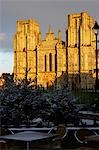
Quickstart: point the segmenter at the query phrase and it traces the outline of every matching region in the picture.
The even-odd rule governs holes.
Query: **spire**
[[[49,25],[48,32],[48,33],[52,33],[51,26],[52,25]]]
[[[48,31],[46,34],[46,40],[53,40],[55,38],[54,34],[51,29],[51,26],[49,26]]]
[[[62,35],[61,30],[58,30],[58,40],[61,41],[61,37]]]
[[[39,32],[39,38],[38,42],[41,42],[42,38],[41,36],[41,32]]]

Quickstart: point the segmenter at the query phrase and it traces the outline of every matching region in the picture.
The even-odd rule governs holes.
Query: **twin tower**
[[[33,20],[21,20],[17,21],[17,30],[14,37],[14,79],[17,83],[19,79],[24,79],[24,77],[27,81],[31,78],[34,82],[32,83],[36,86],[39,86],[47,88],[47,87],[54,86],[58,88],[59,88],[63,87],[67,85],[73,88],[78,88],[80,84],[81,89],[82,88],[93,88],[95,85],[95,43],[95,34],[93,30],[93,27],[95,23],[95,20],[86,13],[88,12],[83,12],[79,14],[74,14],[68,15],[68,27],[66,30],[66,41],[62,41],[61,35],[61,31],[59,29],[58,34],[56,38],[50,27],[49,28],[45,38],[46,39],[42,39],[42,37],[39,23]]]

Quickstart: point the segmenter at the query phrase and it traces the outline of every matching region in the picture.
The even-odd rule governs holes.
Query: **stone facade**
[[[20,79],[24,79],[26,76],[28,81],[29,77],[30,78],[35,81],[35,85],[38,86],[48,87],[51,86],[61,86],[61,82],[62,83],[64,78],[62,77],[61,78],[60,80],[60,76],[64,76],[63,75],[65,71],[66,73],[66,53],[65,42],[62,41],[61,36],[61,31],[58,32],[58,37],[56,38],[54,34],[51,30],[51,28],[49,28],[49,29],[44,40],[43,40],[41,35],[39,23],[38,23],[33,20],[20,20],[18,21],[17,22],[17,31],[14,38],[14,80],[18,81]]]
[[[40,33],[40,29],[39,25],[36,21],[30,20],[19,20],[21,21],[17,21],[17,31],[14,38],[14,80],[22,79],[25,78],[26,74],[26,68],[28,73],[28,78],[33,78],[31,79],[35,78],[36,66],[36,64],[35,49],[39,42]]]
[[[89,16],[87,12],[81,12],[83,13],[76,14],[72,14],[68,15],[68,27],[66,31],[66,44],[62,41],[61,36],[61,31],[58,31],[58,37],[56,38],[50,27],[47,33],[45,39],[42,39],[42,37],[39,23],[33,20],[21,20],[17,21],[17,30],[15,34],[14,41],[14,80],[19,81],[17,80],[22,79],[26,78],[27,80],[31,78],[36,86],[41,86],[45,87],[54,86],[60,87],[68,84],[69,86],[73,88],[94,89],[95,85],[95,78],[96,73],[95,72],[96,64],[95,60],[96,60],[95,54],[96,44],[95,34],[93,28],[95,21],[91,16]]]
[[[70,86],[79,87],[80,85],[80,87],[85,89],[86,88],[94,88],[95,84],[94,70],[95,68],[95,43],[96,45],[95,39],[95,35],[93,29],[92,29],[94,25],[95,21],[91,16],[89,16],[87,12],[83,12],[79,14],[74,14],[68,15],[68,29],[66,33],[67,33],[67,52],[68,58],[67,56],[68,62],[68,66],[67,70],[68,74],[68,82]]]

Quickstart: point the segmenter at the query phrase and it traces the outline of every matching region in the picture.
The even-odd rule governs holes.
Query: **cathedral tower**
[[[68,36],[67,43],[68,43],[67,47],[68,53],[68,66],[69,84],[71,86],[77,87],[80,86],[81,88],[85,88],[86,85],[87,87],[88,88],[93,88],[94,84],[94,79],[92,82],[95,67],[95,35],[93,29],[92,29],[94,25],[95,21],[91,16],[89,16],[87,12],[83,12],[79,14],[74,14],[68,15],[68,28],[67,32]]]
[[[29,78],[34,79],[36,76],[36,47],[38,44],[40,39],[38,38],[42,38],[40,36],[40,27],[38,23],[36,21],[32,20],[20,20],[18,21],[17,22],[17,29],[14,39],[14,80],[22,79],[26,77],[28,80]]]

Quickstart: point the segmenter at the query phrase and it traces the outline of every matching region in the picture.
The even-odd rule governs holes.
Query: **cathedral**
[[[67,86],[74,88],[79,88],[79,87],[84,89],[86,88],[90,89],[94,88],[95,84],[95,49],[96,45],[95,40],[95,34],[93,28],[95,21],[91,16],[89,16],[87,12],[81,12],[83,13],[76,14],[72,14],[68,15],[68,26],[66,29],[66,41],[62,41],[62,34],[60,30],[58,31],[58,35],[56,38],[50,26],[44,40],[42,37],[39,23],[36,21],[31,19],[29,20],[18,20],[17,23],[16,30],[17,28],[14,38],[14,79],[17,83],[18,80],[26,78],[26,80],[32,79],[34,81],[34,85],[36,86],[45,87],[45,88],[53,86],[59,88],[69,85]]]
[[[63,85],[62,82],[64,82],[63,74],[66,72],[66,46],[64,41],[62,41],[61,36],[61,32],[59,29],[58,33],[58,37],[55,37],[55,36],[50,27],[49,28],[47,33],[45,39],[42,39],[39,23],[33,20],[21,20],[17,21],[17,31],[14,38],[14,80],[17,81],[20,79],[24,79],[25,78],[34,80],[35,82],[34,81],[35,86],[45,87],[45,88],[53,86],[57,86],[59,87]],[[61,75],[62,77],[62,78],[60,77]]]

